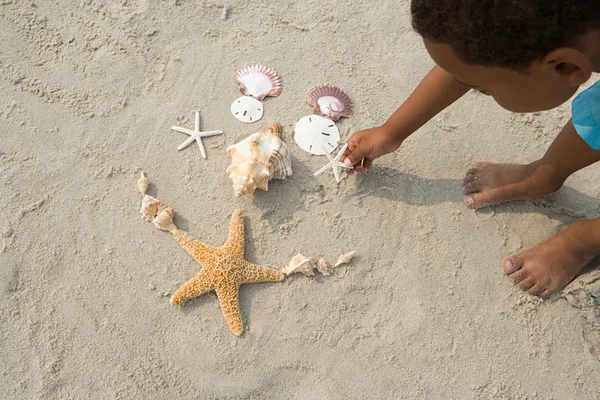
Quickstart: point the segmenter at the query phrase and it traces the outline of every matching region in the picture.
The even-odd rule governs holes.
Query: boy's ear
[[[592,66],[591,62],[587,56],[579,50],[572,48],[560,48],[550,52],[543,60],[543,65],[546,66],[549,72],[559,75],[563,79],[567,80],[570,85],[578,86],[584,83],[591,77],[592,71]]]

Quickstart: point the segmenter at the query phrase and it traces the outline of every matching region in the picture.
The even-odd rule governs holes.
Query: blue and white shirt
[[[579,94],[572,103],[572,121],[575,128],[578,133],[585,141],[591,147],[595,150],[600,150],[600,80],[593,85]]]

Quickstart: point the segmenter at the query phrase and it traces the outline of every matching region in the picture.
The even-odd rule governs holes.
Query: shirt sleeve
[[[600,121],[600,80],[589,88],[579,94],[572,103],[572,118],[573,124],[576,130],[586,143],[595,150],[600,150],[600,124],[597,122]]]

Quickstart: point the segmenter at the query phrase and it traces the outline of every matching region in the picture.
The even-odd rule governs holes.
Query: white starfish
[[[341,183],[340,169],[352,169],[353,167],[348,166],[343,163],[339,161],[344,152],[348,146],[348,144],[345,144],[338,154],[334,158],[330,155],[328,151],[324,150],[325,154],[330,162],[314,174],[316,176],[320,175],[329,169],[333,169],[334,175],[337,183]]]
[[[185,128],[174,126],[171,127],[172,130],[189,135],[191,137],[188,139],[177,148],[177,150],[182,150],[194,141],[197,143],[203,158],[206,159],[206,154],[205,149],[201,140],[202,137],[214,136],[215,135],[223,134],[223,131],[217,131],[219,130],[201,132],[199,129],[200,125],[199,112],[196,112],[195,117],[195,127],[193,131]]]

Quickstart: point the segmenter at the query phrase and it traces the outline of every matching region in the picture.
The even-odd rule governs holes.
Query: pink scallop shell
[[[353,105],[352,101],[346,93],[341,88],[327,84],[323,84],[315,87],[310,90],[307,95],[306,100],[313,108],[314,113],[331,119],[334,121],[338,121],[342,117],[348,117],[352,115],[353,111]]]
[[[257,64],[237,69],[234,76],[235,81],[240,85],[240,92],[244,95],[253,97],[261,101],[267,96],[278,96],[282,90],[282,84],[281,79],[277,72],[271,68],[264,65]]]

